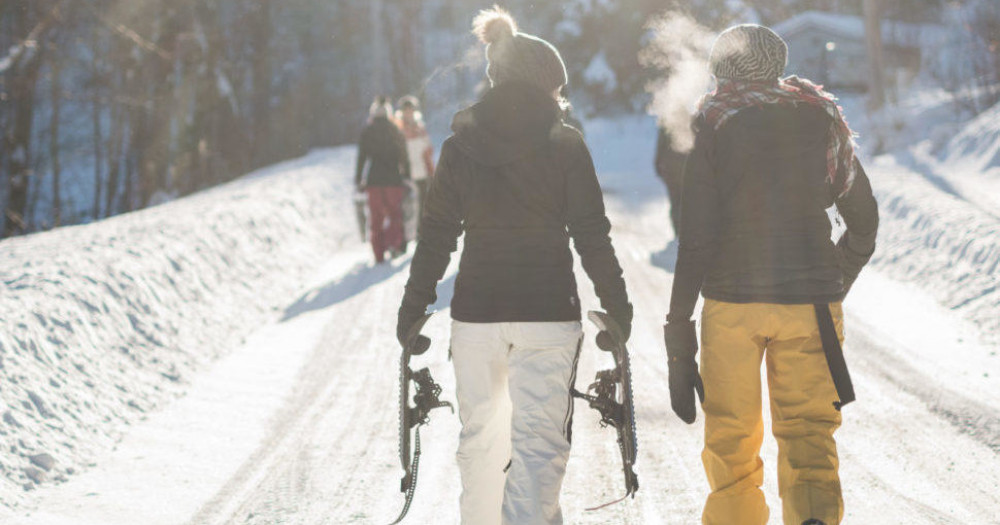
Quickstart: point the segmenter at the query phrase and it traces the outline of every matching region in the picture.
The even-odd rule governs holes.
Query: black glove
[[[626,304],[624,308],[608,313],[618,326],[626,343],[629,338],[631,331],[631,324],[633,313],[632,308],[630,304]],[[614,345],[612,337],[605,331],[600,331],[596,337],[596,343],[599,348],[605,351],[612,351]]]
[[[628,341],[631,333],[633,316],[633,309],[631,303],[625,303],[625,306],[608,312],[610,316],[614,319],[619,326],[625,341]]]
[[[399,308],[397,324],[397,339],[401,345],[405,348],[407,344],[407,337],[414,324],[426,314],[424,310],[409,307],[405,304]],[[419,334],[413,346],[410,350],[412,355],[419,355],[424,353],[430,347],[430,339]]]
[[[626,342],[632,333],[632,309],[630,305],[627,314],[623,313],[619,313],[619,315],[609,314],[621,330],[623,336]],[[606,352],[610,352],[615,348],[614,340],[608,332],[601,330],[597,335],[597,347]]]
[[[670,322],[664,325],[664,336],[668,357],[668,378],[672,409],[683,421],[690,424],[696,420],[696,412],[694,395],[696,391],[702,403],[704,402],[704,387],[698,371],[698,365],[695,359],[698,347],[694,321]]]

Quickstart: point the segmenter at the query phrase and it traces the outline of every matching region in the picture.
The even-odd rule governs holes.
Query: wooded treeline
[[[222,182],[257,167],[300,154],[310,148],[353,140],[371,90],[358,79],[367,79],[364,48],[370,45],[369,28],[356,23],[368,19],[369,2],[341,2],[242,0],[5,0],[0,3],[0,172],[4,173],[0,198],[4,210],[2,236],[103,217],[135,209]]]
[[[303,154],[311,148],[355,142],[373,95],[418,94],[433,125],[443,131],[454,108],[473,99],[483,84],[482,48],[469,33],[470,20],[486,3],[449,0],[0,0],[0,208],[3,212],[1,237],[98,219],[148,206],[232,179],[255,168]],[[570,99],[584,114],[642,111],[649,100],[646,90],[651,74],[637,61],[649,19],[667,8],[684,11],[712,30],[752,18],[770,24],[807,9],[824,9],[860,15],[862,0],[700,0],[570,0],[561,2],[505,1],[525,31],[542,35],[560,47],[570,75]],[[944,0],[919,2],[935,10]],[[907,0],[878,0],[893,5],[913,4]],[[921,10],[909,9],[911,16],[934,17]]]

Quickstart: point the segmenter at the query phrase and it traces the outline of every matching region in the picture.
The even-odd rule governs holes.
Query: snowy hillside
[[[860,134],[861,145],[870,151],[879,136],[891,130],[892,140],[883,142],[886,153],[867,160],[875,194],[880,204],[881,224],[873,266],[888,275],[930,293],[942,304],[976,323],[992,343],[1000,341],[1000,190],[1000,104],[974,119],[963,119],[950,98],[938,90],[914,90],[908,98],[870,118],[863,111],[863,100],[848,97],[844,104],[850,120]]]
[[[935,152],[936,170],[951,174],[948,180],[956,186],[963,197],[974,199],[995,216],[1000,216],[1000,103],[963,125],[955,135],[942,147]]]
[[[192,376],[242,340],[256,326],[276,318],[275,308],[286,305],[324,255],[358,234],[355,226],[343,220],[350,205],[348,151],[323,151],[246,176],[240,180],[191,197],[94,224],[6,240],[0,243],[0,413],[0,505],[14,505],[27,488],[77,472],[118,440],[131,424],[184,391]]]

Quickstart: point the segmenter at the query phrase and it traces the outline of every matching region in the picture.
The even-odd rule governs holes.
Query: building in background
[[[866,91],[868,87],[869,69],[863,17],[816,11],[806,11],[774,25],[773,29],[789,43],[787,73],[807,78],[832,89]],[[932,24],[915,24],[883,19],[881,29],[889,87],[891,92],[908,85],[919,72],[923,61],[922,50],[945,37],[944,27]]]

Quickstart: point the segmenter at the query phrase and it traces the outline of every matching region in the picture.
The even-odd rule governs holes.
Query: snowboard
[[[354,205],[356,220],[359,230],[361,241],[364,242],[367,240],[367,194],[362,192],[357,192],[353,195],[352,200]]]
[[[404,242],[412,241],[416,241],[418,236],[418,228],[421,211],[419,207],[418,192],[415,183],[411,180],[405,180],[404,199],[401,204],[403,217]]]
[[[414,371],[410,366],[411,356],[424,353],[429,345],[429,339],[420,335],[420,331],[433,314],[426,314],[418,320],[408,332],[400,360],[399,411],[399,457],[404,473],[400,483],[400,491],[405,494],[404,508],[392,525],[398,524],[405,516],[411,504],[416,487],[419,465],[420,449],[419,426],[428,423],[430,410],[441,407],[447,407],[455,411],[450,403],[439,399],[441,388],[433,379],[427,367]]]
[[[634,470],[637,454],[637,441],[629,356],[622,330],[614,319],[604,312],[590,311],[587,316],[600,330],[597,339],[597,344],[600,349],[611,353],[616,367],[612,369],[598,371],[594,381],[588,388],[586,393],[582,393],[573,388],[572,392],[574,396],[586,400],[592,408],[596,409],[601,415],[601,427],[611,426],[615,428],[621,457],[626,493],[621,499],[588,510],[595,510],[621,501],[630,496],[634,497],[639,487],[637,476]]]

